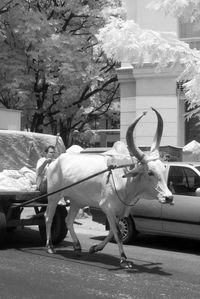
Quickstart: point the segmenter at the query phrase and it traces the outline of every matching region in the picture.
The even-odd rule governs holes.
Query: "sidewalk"
[[[109,233],[105,230],[105,226],[96,222],[92,221],[92,216],[87,215],[87,216],[81,218],[75,219],[74,228],[76,232],[79,232],[83,234],[102,235],[100,236],[106,235]]]

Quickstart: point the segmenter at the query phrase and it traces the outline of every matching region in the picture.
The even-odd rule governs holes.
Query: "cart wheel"
[[[5,212],[1,206],[0,208],[0,242],[2,245],[5,241],[6,233],[6,217]]]
[[[65,237],[67,234],[68,230],[66,226],[65,219],[67,215],[68,214],[65,206],[58,205],[55,213],[53,221],[51,230],[52,242],[53,244],[57,244],[63,241]],[[39,225],[39,229],[42,240],[46,243],[46,228],[45,224],[40,226]]]
[[[19,208],[12,209],[12,212],[8,220],[18,220],[20,219],[20,215],[21,215],[22,210],[19,206]],[[8,227],[6,228],[7,232],[12,232],[18,227],[16,226],[11,226],[13,227]]]

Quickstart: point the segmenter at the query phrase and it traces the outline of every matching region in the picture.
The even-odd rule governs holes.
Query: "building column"
[[[135,80],[133,76],[133,67],[131,66],[124,66],[126,67],[122,67],[117,70],[118,78],[120,85],[120,140],[126,142],[126,135],[127,127],[132,123],[136,116],[136,84]]]
[[[118,71],[118,76],[120,84],[121,109],[120,124],[120,139],[124,142],[127,128],[135,118],[145,111],[148,112],[146,116],[142,118],[140,122],[139,122],[135,131],[136,144],[139,146],[150,146],[154,137],[157,125],[157,119],[154,112],[150,109],[152,107],[158,110],[163,117],[164,125],[163,138],[162,136],[161,145],[182,146],[184,145],[184,118],[183,114],[182,103],[177,96],[176,83],[179,73],[179,71],[174,71],[170,68],[157,72],[152,66],[147,64],[143,68],[135,69],[132,67],[121,67]]]

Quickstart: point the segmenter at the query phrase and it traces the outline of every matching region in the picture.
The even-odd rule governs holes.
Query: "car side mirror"
[[[200,197],[200,188],[197,188],[195,191],[195,195]]]

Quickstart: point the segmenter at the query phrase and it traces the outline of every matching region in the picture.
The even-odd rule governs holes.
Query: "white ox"
[[[55,252],[51,241],[51,225],[58,201],[63,197],[67,200],[70,200],[70,207],[68,215],[66,219],[66,224],[73,240],[74,249],[77,254],[81,254],[81,246],[73,227],[74,220],[80,208],[87,206],[100,207],[107,217],[110,227],[110,231],[107,237],[99,244],[91,247],[89,253],[94,253],[103,249],[110,239],[114,236],[119,248],[120,260],[120,266],[123,268],[132,268],[132,263],[128,261],[123,249],[122,238],[118,223],[119,219],[129,214],[132,205],[140,198],[146,198],[148,199],[157,198],[163,203],[172,201],[173,197],[171,192],[168,188],[165,179],[165,168],[159,157],[158,151],[163,129],[163,121],[161,116],[156,110],[152,108],[156,114],[158,119],[158,123],[156,132],[150,154],[145,154],[135,145],[133,137],[133,131],[137,123],[145,113],[136,119],[132,125],[128,128],[126,137],[128,148],[120,142],[116,143],[113,149],[103,154],[66,153],[59,156],[54,162],[50,164],[48,171],[48,193],[52,193],[86,178],[92,175],[105,170],[111,161],[132,164],[132,167],[123,167],[104,172],[73,187],[58,192],[58,193],[48,196],[48,205],[46,213],[47,250],[50,254]],[[137,164],[134,161],[133,156],[137,157]]]

